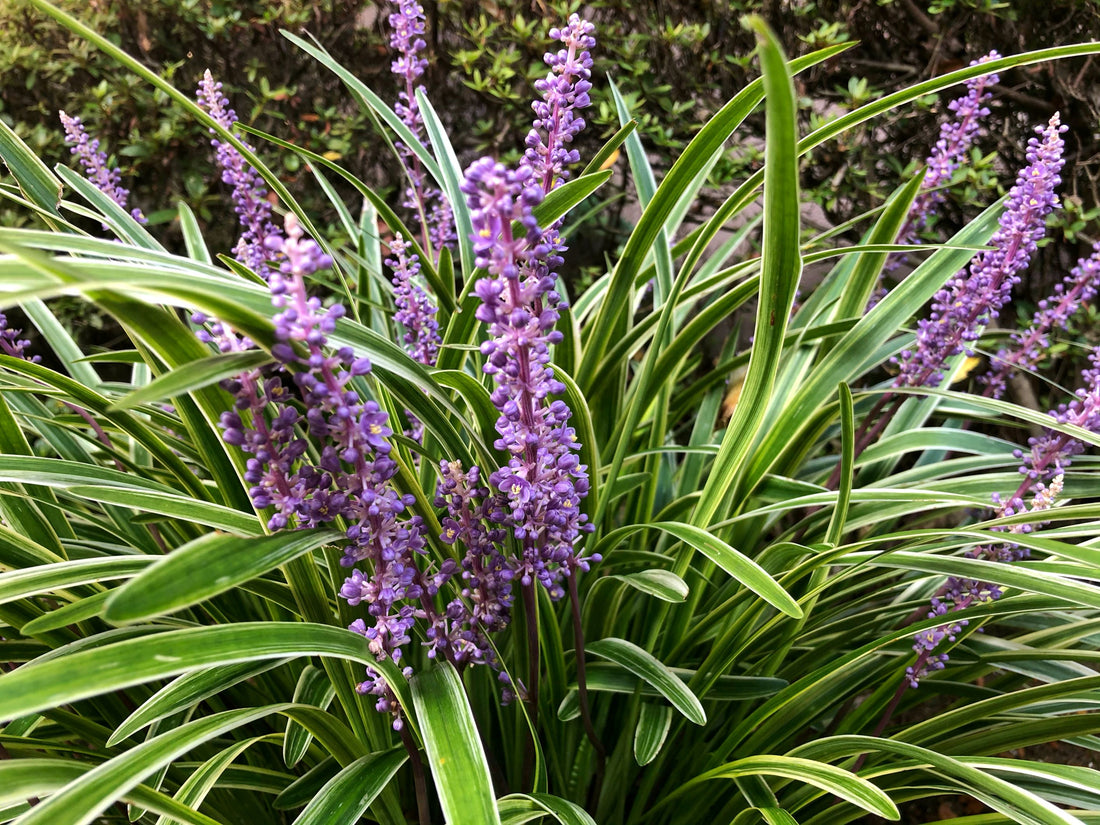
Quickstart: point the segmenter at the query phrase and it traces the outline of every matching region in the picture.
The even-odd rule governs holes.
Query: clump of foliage
[[[13,130],[0,125],[4,199],[38,225],[0,228],[0,309],[21,308],[35,340],[0,316],[0,727],[0,822],[84,824],[116,815],[147,822],[612,823],[845,823],[871,814],[895,820],[909,801],[963,792],[990,809],[981,822],[1084,823],[1100,817],[1097,770],[1005,757],[1015,749],[1062,741],[1091,752],[1098,729],[1096,471],[1087,447],[1100,443],[1100,354],[1049,415],[1015,402],[1012,384],[1056,355],[1057,330],[1095,293],[1100,259],[1088,255],[1011,340],[988,332],[1036,255],[1067,167],[1059,115],[1015,135],[1023,148],[1012,188],[942,242],[912,243],[943,229],[932,219],[989,125],[990,75],[1100,52],[1095,42],[985,58],[942,76],[866,101],[801,136],[795,79],[849,48],[837,42],[791,60],[760,17],[746,18],[761,72],[708,118],[663,175],[648,162],[627,95],[593,69],[603,34],[575,13],[545,28],[555,45],[531,86],[535,120],[522,146],[463,166],[432,100],[424,9],[404,0],[388,16],[397,93],[380,94],[316,43],[286,31],[285,41],[341,82],[404,178],[390,199],[335,158],[243,124],[214,74],[197,77],[198,101],[47,0],[28,3],[149,85],[210,141],[233,207],[218,214],[236,241],[215,246],[186,202],[175,206],[184,251],[170,251],[134,205],[88,119],[66,123],[87,178],[61,163],[51,170]],[[964,83],[927,165],[873,209],[849,216],[858,243],[802,232],[799,159],[865,124]],[[625,154],[642,213],[605,271],[580,290],[563,253],[593,219],[617,153]],[[685,223],[731,138],[762,105],[764,163],[692,230]],[[89,356],[58,321],[49,302],[76,295],[116,321],[129,344]],[[581,138],[602,87],[619,126],[590,156]],[[329,234],[298,194],[305,177],[341,229]],[[728,317],[755,302],[752,342],[723,334]],[[795,302],[808,263],[823,265],[824,279]],[[976,354],[996,349],[982,383],[970,382]],[[762,211],[730,236],[718,236],[758,200]],[[721,340],[716,361],[704,354],[703,340]]]

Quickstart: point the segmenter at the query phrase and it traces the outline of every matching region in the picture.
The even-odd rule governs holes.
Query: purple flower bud
[[[31,345],[29,340],[21,338],[22,330],[9,327],[5,315],[0,312],[0,353],[16,358],[28,360],[35,364],[40,360],[40,356],[36,355],[28,359],[26,355],[26,349]]]

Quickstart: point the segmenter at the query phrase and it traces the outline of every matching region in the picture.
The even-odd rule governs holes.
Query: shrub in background
[[[741,0],[725,4],[590,4],[588,14],[607,36],[595,70],[618,81],[656,167],[667,169],[704,117],[750,81],[752,40],[737,22],[741,14],[758,12],[770,21],[789,55],[843,42],[861,42],[859,60],[842,66],[833,60],[808,70],[798,84],[803,128],[817,128],[828,113],[867,103],[872,93],[957,67],[994,48],[1016,51],[1082,41],[1100,31],[1100,19],[1093,5],[1064,0],[1040,4],[915,3],[853,3],[848,0],[790,3]],[[278,38],[277,28],[323,33],[327,50],[374,89],[391,91],[384,11],[357,0],[227,4],[186,0],[160,0],[155,3],[63,3],[177,86],[188,86],[208,67],[225,83],[245,122],[331,156],[383,191],[401,182],[357,136],[367,128],[367,116],[340,101],[337,82]],[[99,135],[135,180],[135,199],[157,222],[171,219],[171,210],[156,210],[182,197],[194,206],[209,236],[223,246],[231,242],[229,230],[209,221],[224,190],[210,184],[208,159],[202,151],[201,131],[154,90],[138,82],[19,0],[0,9],[0,114],[43,156],[62,157],[54,116],[59,109],[99,123]],[[531,115],[527,91],[539,75],[538,62],[549,43],[543,19],[565,19],[577,4],[558,2],[531,7],[445,0],[426,4],[426,49],[433,57],[427,80],[463,163],[487,151],[513,162]],[[836,143],[816,149],[802,169],[803,189],[835,218],[868,208],[893,189],[901,168],[912,172],[937,128],[934,116],[915,118],[912,108],[877,120],[875,133],[854,129]],[[998,115],[1017,118],[1013,129],[983,151],[1002,153],[1008,178],[1023,160],[1014,131],[1058,108],[1072,131],[1071,151],[1087,160],[1096,152],[1093,126],[1099,114],[1088,92],[1098,81],[1092,66],[1055,65],[1038,72],[1010,72],[1003,80],[1013,93],[998,98]],[[597,86],[587,134],[578,139],[589,154],[618,127],[612,99]],[[760,154],[744,141],[717,161],[711,173],[718,184],[738,181],[759,168]],[[584,260],[602,263],[603,251],[621,241],[619,214],[608,215],[606,237],[585,240]],[[988,163],[970,176],[971,190],[959,200],[967,204],[998,182]],[[1087,211],[1100,203],[1083,171],[1069,188]],[[335,215],[319,201],[307,203],[329,233],[341,231]],[[296,155],[274,159],[291,182],[300,174]],[[745,128],[762,137],[762,121],[753,117]],[[962,224],[959,210],[948,209],[952,230]],[[618,193],[629,192],[624,180],[614,180]],[[173,233],[166,240],[176,249],[180,238]]]

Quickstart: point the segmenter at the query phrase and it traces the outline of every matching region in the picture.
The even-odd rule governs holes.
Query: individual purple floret
[[[438,310],[426,292],[416,281],[420,271],[419,256],[409,252],[410,245],[404,241],[401,235],[397,235],[389,245],[393,256],[384,262],[393,269],[394,301],[397,310],[393,318],[405,328],[403,339],[406,351],[419,363],[429,366],[434,366],[441,341],[435,316]]]
[[[546,194],[567,178],[566,166],[579,161],[579,152],[569,147],[573,139],[585,126],[585,122],[575,111],[591,104],[589,96],[592,61],[590,51],[595,45],[593,24],[573,13],[564,28],[550,30],[551,39],[561,41],[565,48],[545,54],[544,60],[551,70],[547,77],[534,83],[542,99],[532,103],[536,118],[525,142],[526,148],[523,163],[531,167],[540,186]]]
[[[1059,204],[1055,189],[1060,182],[1063,142],[1060,134],[1066,130],[1056,113],[1045,128],[1038,129],[1042,139],[1030,138],[1026,155],[1028,163],[1011,190],[998,229],[990,242],[991,250],[983,253],[973,261],[968,274],[961,272],[936,294],[929,319],[920,320],[915,349],[903,351],[895,361],[901,368],[893,386],[900,387],[936,386],[943,379],[942,371],[948,359],[963,352],[973,355],[971,345],[979,336],[981,328],[997,315],[1009,298],[1022,270],[1026,268],[1045,230],[1045,217]]]
[[[122,208],[126,210],[129,193],[121,184],[121,173],[119,169],[109,165],[107,154],[100,150],[100,140],[90,138],[85,129],[80,118],[69,116],[62,110],[59,114],[66,136],[66,141],[71,147],[71,153],[77,156],[87,178],[101,191]],[[135,208],[130,211],[132,216],[138,223],[146,224],[146,219],[139,208]]]
[[[417,91],[423,89],[417,82],[429,64],[419,53],[426,48],[424,10],[416,0],[399,0],[396,11],[390,14],[389,23],[392,30],[389,47],[398,55],[391,65],[393,73],[402,79],[404,84],[394,108],[396,113],[425,147],[429,144],[416,96]],[[419,158],[409,147],[398,141],[396,146],[410,181],[402,206],[417,211],[424,233],[424,245],[438,252],[445,246],[452,246],[455,239],[453,215],[441,191],[427,185]]]
[[[939,137],[926,162],[927,169],[920,192],[914,200],[906,222],[899,234],[898,243],[910,243],[916,240],[936,208],[945,199],[941,188],[950,181],[954,173],[966,159],[966,155],[982,128],[982,120],[990,114],[986,104],[992,97],[989,88],[999,82],[998,74],[993,73],[973,78],[966,82],[967,94],[948,103],[948,108],[954,117],[942,124]],[[971,67],[1002,57],[995,49],[980,59],[971,62]]]
[[[0,313],[0,353],[20,359],[29,360],[37,364],[41,357],[37,355],[27,359],[26,350],[30,345],[30,340],[21,338],[22,330],[9,327],[5,313]]]
[[[243,231],[234,250],[235,258],[262,277],[268,274],[265,240],[280,233],[271,220],[272,207],[268,200],[268,191],[263,180],[256,171],[233,146],[215,138],[210,141],[216,152],[216,159],[222,173],[222,181],[231,187],[234,208]],[[198,87],[197,97],[199,105],[224,129],[232,132],[237,121],[237,115],[229,106],[229,99],[222,94],[222,84],[214,80],[208,69]]]
[[[1010,345],[998,351],[992,359],[990,370],[978,379],[986,385],[985,395],[1000,398],[1005,391],[1007,379],[1015,372],[1033,370],[1045,356],[1050,347],[1048,335],[1052,329],[1063,328],[1078,309],[1095,296],[1100,285],[1100,242],[1094,246],[1092,257],[1080,259],[1077,265],[1056,288],[1053,295],[1039,302],[1038,308],[1029,326],[1024,330],[1013,333]]]
[[[462,187],[471,210],[477,264],[490,274],[476,283],[475,291],[482,302],[476,317],[488,325],[490,339],[482,344],[486,373],[494,376],[493,404],[502,412],[495,426],[500,437],[494,446],[510,455],[508,463],[490,475],[490,483],[505,496],[503,504],[492,516],[496,522],[510,527],[524,549],[516,571],[523,586],[539,580],[556,597],[562,596],[561,575],[587,568],[588,561],[577,556],[574,545],[581,532],[589,529],[579,504],[588,492],[587,469],[579,462],[574,430],[567,425],[572,414],[565,402],[549,398],[565,389],[550,367],[550,346],[562,340],[555,328],[559,299],[552,276],[540,262],[550,252],[531,210],[544,196],[528,165],[514,172],[486,157],[469,166]],[[513,235],[513,221],[525,228],[523,234]]]

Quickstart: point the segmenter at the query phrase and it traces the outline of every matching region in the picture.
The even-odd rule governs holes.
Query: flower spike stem
[[[871,735],[874,738],[880,738],[897,708],[902,698],[910,686],[908,680],[902,680],[890,702],[883,713]],[[851,772],[857,775],[866,760],[869,752],[862,752],[852,767]],[[921,658],[927,659],[928,652],[926,651],[918,656],[918,665],[923,665]]]
[[[413,774],[415,793],[417,802],[418,818],[419,825],[431,825],[429,805],[424,767],[417,747],[408,726],[402,726],[399,732],[403,744],[408,754]]]
[[[532,787],[539,716],[539,680],[541,664],[540,659],[540,642],[538,628],[538,615],[536,581],[521,585],[522,599],[524,603],[528,653],[528,681],[526,694],[524,700],[528,706],[531,736],[525,747],[522,782],[525,787]]]
[[[574,643],[577,671],[578,697],[582,720],[586,735],[593,747],[597,756],[596,775],[589,797],[590,807],[594,807],[600,796],[606,771],[606,751],[595,730],[591,717],[587,688],[584,638],[576,574],[573,570],[566,577],[568,593],[570,600],[574,633]]]

